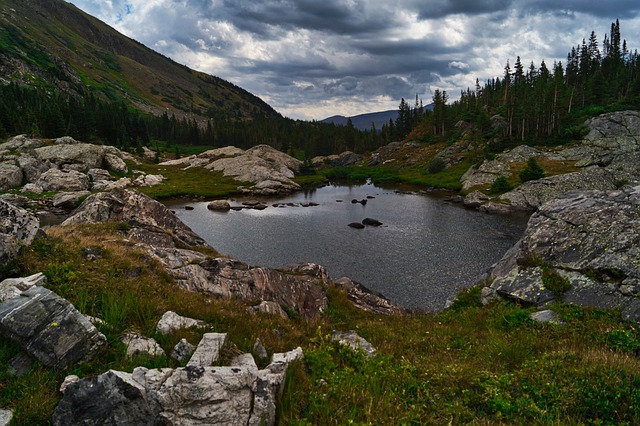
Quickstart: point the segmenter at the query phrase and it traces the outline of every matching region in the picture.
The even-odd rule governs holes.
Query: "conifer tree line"
[[[447,105],[448,96],[445,91],[436,90],[433,97],[434,111],[427,111],[421,125],[433,135],[447,139],[454,137],[461,122],[473,124],[478,133],[488,138],[496,136],[507,144],[555,144],[582,136],[581,125],[585,119],[607,110],[640,107],[640,57],[637,50],[630,51],[625,40],[621,38],[619,20],[615,21],[600,45],[595,32],[568,53],[566,64],[561,61],[555,62],[549,67],[543,60],[538,67],[532,62],[527,66],[517,57],[513,65],[508,61],[502,76],[490,79],[483,86],[478,79],[474,89],[469,88],[461,92],[460,99]],[[501,150],[504,146],[493,147]]]
[[[97,98],[90,91],[80,96],[73,96],[56,90],[45,91],[12,84],[0,85],[0,139],[19,134],[28,134],[36,137],[53,138],[68,135],[82,141],[110,144],[125,150],[140,151],[143,145],[180,153],[180,146],[209,146],[213,148],[231,145],[244,149],[260,144],[267,144],[303,158],[337,153],[349,150],[360,152],[370,151],[391,141],[392,135],[379,132],[374,128],[368,131],[360,131],[352,125],[338,126],[332,124],[294,120],[285,118],[258,118],[251,121],[242,121],[230,119],[194,119],[178,118],[173,114],[165,113],[160,116],[147,115],[131,108],[123,102],[110,102]]]

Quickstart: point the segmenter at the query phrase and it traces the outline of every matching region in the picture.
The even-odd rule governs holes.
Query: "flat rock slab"
[[[195,351],[191,357],[187,365],[190,366],[199,366],[206,367],[210,366],[218,359],[220,352],[226,341],[227,333],[205,333],[203,336]]]
[[[25,352],[45,365],[52,368],[65,369],[81,361],[89,359],[106,344],[106,338],[79,312],[67,301],[46,288],[40,287],[32,287],[21,294],[0,304],[0,331],[20,345]]]

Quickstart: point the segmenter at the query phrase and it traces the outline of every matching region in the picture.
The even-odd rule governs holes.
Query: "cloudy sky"
[[[543,59],[550,67],[555,59],[565,62],[568,51],[595,31],[600,45],[612,22],[619,17],[622,35],[631,49],[640,48],[640,1],[631,0],[293,0],[69,0],[73,4],[102,20],[128,36],[192,68],[221,77],[256,94],[285,116],[303,119],[322,119],[335,114],[350,115],[397,108],[401,98],[413,100],[416,94],[428,105],[435,89],[447,90],[453,100],[463,88],[474,87],[476,77],[482,81],[500,75],[508,59],[513,64],[518,54],[526,67],[532,61],[538,66]]]

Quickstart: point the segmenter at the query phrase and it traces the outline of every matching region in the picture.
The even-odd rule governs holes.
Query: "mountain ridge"
[[[175,113],[210,118],[248,120],[263,117],[279,117],[278,113],[260,98],[227,81],[186,67],[126,36],[96,18],[61,0],[0,0],[0,81],[48,89],[55,88],[67,93],[78,94],[88,91],[110,101],[124,101],[140,110],[158,115],[166,111]]]
[[[395,123],[399,113],[399,109],[394,109],[392,110],[387,110],[360,114],[353,116],[334,115],[319,121],[322,123],[331,123],[340,126],[346,126],[348,121],[350,118],[354,127],[360,130],[371,130],[373,124],[379,132],[383,125],[388,125],[390,120],[391,120]],[[431,110],[434,104],[425,105],[425,110]]]

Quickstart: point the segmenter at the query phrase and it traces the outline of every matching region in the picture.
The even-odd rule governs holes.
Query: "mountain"
[[[340,126],[346,125],[349,118],[350,118],[354,127],[360,130],[370,130],[373,124],[377,130],[381,129],[383,125],[388,124],[390,120],[396,121],[398,114],[398,109],[390,110],[362,114],[349,117],[337,115],[326,118],[320,121],[322,123],[331,123]],[[434,105],[430,104],[424,107],[427,110],[432,110]]]
[[[104,100],[123,101],[140,110],[157,114],[168,110],[181,115],[187,114],[204,117],[245,120],[260,117],[279,117],[278,113],[256,96],[222,79],[189,69],[129,38],[102,22],[63,0],[0,0],[0,84],[13,82],[48,90],[54,88],[73,94],[85,94],[88,90]]]

